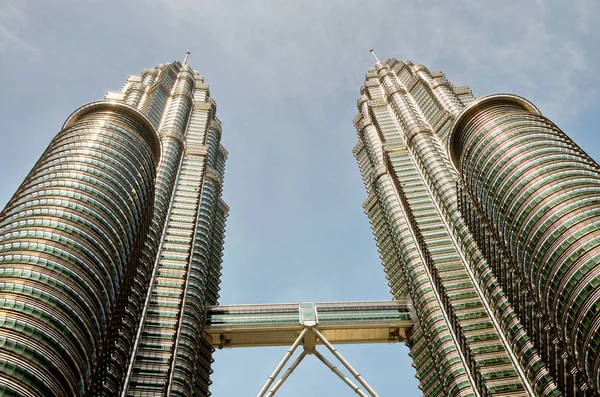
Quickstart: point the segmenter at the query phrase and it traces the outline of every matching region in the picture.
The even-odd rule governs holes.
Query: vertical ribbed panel
[[[216,269],[220,276],[220,263],[223,240],[222,229],[224,219],[220,205],[220,198],[222,191],[222,174],[217,171],[216,166],[224,172],[224,159],[220,144],[220,125],[210,123],[205,135],[206,157],[206,171],[200,199],[201,204],[196,217],[195,234],[192,256],[189,263],[186,277],[185,298],[180,320],[179,335],[172,359],[172,381],[171,396],[182,396],[209,395],[208,391],[210,370],[203,363],[212,363],[212,348],[203,340],[202,329],[205,323],[206,305],[216,304],[219,281],[214,279]],[[190,152],[189,159],[198,159],[203,158]]]
[[[360,116],[355,119],[360,141],[364,144],[354,152],[360,162],[366,185],[371,185],[375,195],[367,200],[365,207],[370,217],[378,243],[386,271],[391,279],[391,285],[395,298],[402,299],[409,292],[423,328],[427,355],[435,359],[436,379],[444,379],[445,383],[436,390],[447,395],[461,396],[473,394],[473,383],[467,374],[464,362],[456,348],[447,318],[443,316],[440,305],[442,304],[437,288],[429,277],[424,262],[427,257],[418,244],[420,235],[403,189],[411,189],[412,181],[418,179],[414,166],[400,167],[397,171],[403,173],[403,184],[398,183],[396,175],[385,159],[384,152],[386,145],[392,148],[395,155],[402,156],[408,160],[404,140],[396,124],[394,113],[389,113],[386,103],[381,104],[376,97],[370,102],[364,93],[359,100]],[[396,87],[398,95],[404,90],[386,76],[388,87]],[[412,196],[418,199],[423,193],[408,191]],[[367,167],[363,151],[367,154],[370,163]],[[410,117],[416,123],[420,123],[417,117]],[[371,175],[365,173],[370,167]],[[371,114],[376,117],[373,121]]]

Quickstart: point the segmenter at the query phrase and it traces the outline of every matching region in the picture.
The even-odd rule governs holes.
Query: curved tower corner
[[[0,337],[2,341],[0,391],[12,395],[37,396],[73,396],[91,394],[99,388],[136,270],[143,242],[149,226],[154,192],[155,169],[160,157],[160,148],[155,129],[141,113],[125,105],[106,102],[95,102],[82,107],[71,116],[40,158],[0,215]]]
[[[502,94],[481,98],[463,111],[454,124],[449,143],[450,156],[459,173],[464,190],[461,200],[466,213],[481,219],[479,228],[485,228],[497,246],[497,258],[510,264],[509,269],[515,274],[513,282],[535,315],[531,320],[542,325],[532,327],[536,342],[566,395],[581,395],[600,392],[600,166],[555,125],[539,113],[536,108],[523,98]]]

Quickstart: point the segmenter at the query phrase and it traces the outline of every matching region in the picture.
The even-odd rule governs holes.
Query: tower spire
[[[380,63],[380,62],[375,53],[373,49],[371,47],[369,50],[371,54],[376,62],[376,63]]]
[[[183,65],[187,65],[190,53],[190,51],[187,51],[183,62]]]

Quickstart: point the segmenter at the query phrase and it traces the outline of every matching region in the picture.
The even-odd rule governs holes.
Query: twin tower
[[[600,166],[527,100],[507,93],[474,99],[469,88],[452,86],[442,74],[405,61],[375,59],[360,92],[354,124],[359,138],[354,150],[368,195],[363,207],[370,220],[393,298],[391,302],[320,303],[217,306],[227,206],[220,198],[227,152],[220,143],[221,124],[203,77],[185,62],[161,64],[127,80],[121,91],[108,93],[103,101],[89,103],[72,113],[0,215],[0,394],[24,396],[208,396],[213,349],[217,347],[289,344],[293,345],[259,395],[272,395],[306,354],[314,354],[332,369],[332,365],[314,347],[320,343],[336,352],[331,344],[386,341],[406,341],[424,396],[599,396],[600,388]],[[334,353],[361,386],[338,374],[360,396],[378,395],[339,353]],[[278,382],[274,380],[299,344],[305,350]]]

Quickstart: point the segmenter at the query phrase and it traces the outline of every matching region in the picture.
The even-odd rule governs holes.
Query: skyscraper
[[[411,299],[417,316],[409,344],[420,385],[426,396],[450,395],[511,396],[592,396],[600,391],[600,331],[599,205],[600,167],[527,100],[513,95],[496,95],[475,99],[468,87],[454,87],[441,72],[431,72],[421,65],[389,59],[381,63],[374,55],[376,63],[368,72],[358,102],[358,114],[354,120],[359,141],[354,150],[367,192],[364,208],[368,214],[394,299]]]
[[[227,151],[220,145],[221,126],[216,114],[216,107],[202,76],[188,66],[186,60],[145,69],[141,76],[129,76],[121,91],[107,94],[105,100],[85,105],[71,115],[0,215],[0,372],[0,394],[48,396],[107,395],[138,396],[159,395],[207,395],[212,348],[202,337],[206,306],[217,304],[225,219],[229,208],[220,198]]]
[[[220,199],[227,151],[220,145],[221,125],[203,77],[188,66],[186,59],[144,70],[141,76],[129,76],[122,89],[73,112],[0,215],[0,394],[33,396],[208,396],[213,348],[291,345],[258,395],[272,396],[307,355],[315,355],[358,395],[378,395],[332,344],[407,341],[425,396],[594,396],[599,392],[600,259],[600,167],[526,99],[504,93],[475,99],[467,87],[453,87],[440,72],[429,72],[424,66],[390,59],[371,67],[361,91],[355,125],[360,139],[354,150],[368,195],[364,207],[370,219],[395,302],[305,302],[294,304],[217,306],[227,204]],[[356,384],[318,351],[317,344],[325,345],[357,381]],[[304,350],[278,381],[282,369],[299,345]]]

